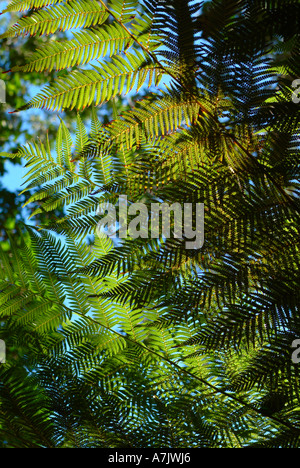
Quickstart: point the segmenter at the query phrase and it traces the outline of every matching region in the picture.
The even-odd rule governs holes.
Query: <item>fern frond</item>
[[[69,3],[54,5],[52,8],[38,11],[28,18],[21,18],[13,27],[3,34],[1,36],[2,39],[10,37],[25,35],[35,35],[52,34],[58,31],[64,31],[75,28],[95,26],[104,22],[108,16],[105,10],[94,0],[71,0]]]
[[[72,72],[65,78],[56,80],[53,85],[47,88],[19,110],[30,108],[43,108],[55,110],[66,109],[64,108],[81,110],[93,104],[100,105],[121,93],[126,94],[134,88],[138,91],[146,81],[149,86],[160,78],[163,71],[149,61],[141,54],[137,52],[136,54],[127,54],[126,58],[118,57],[113,57],[111,62],[104,63],[101,68],[95,66],[93,70],[79,70]]]
[[[63,2],[65,0],[12,0],[2,12],[2,14],[6,13],[7,12],[22,12],[26,10],[37,9],[54,4]]]
[[[1,363],[0,406],[0,446],[118,447],[237,448],[248,446],[289,447],[299,446],[299,368],[292,360],[291,344],[299,337],[300,224],[299,183],[299,109],[292,101],[292,81],[299,72],[299,2],[292,0],[253,2],[246,0],[216,0],[201,2],[185,0],[98,0],[75,0],[45,4],[44,0],[13,0],[6,11],[34,9],[1,37],[54,33],[72,28],[85,28],[61,43],[54,38],[15,71],[66,71],[21,109],[82,110],[89,106],[106,104],[98,115],[94,106],[89,133],[78,113],[75,138],[62,118],[53,147],[46,141],[35,140],[12,155],[3,152],[2,157],[18,157],[26,160],[25,191],[35,189],[28,202],[36,204],[34,213],[50,212],[49,221],[37,228],[27,226],[22,236],[8,236],[9,252],[0,249],[0,336],[8,346],[7,363]],[[152,238],[149,226],[140,238],[111,239],[96,226],[103,217],[97,206],[111,204],[119,215],[120,195],[126,195],[128,204],[143,203],[151,219],[152,203],[179,204],[180,208],[204,204],[205,243],[191,250],[186,246],[187,228],[181,238],[164,239],[175,232],[173,219],[169,235]],[[130,98],[128,108],[122,97],[134,90],[142,95],[141,102]],[[36,397],[45,410],[37,413],[31,399]],[[168,81],[163,92],[157,88],[162,76]],[[112,110],[114,120],[110,123],[106,113]],[[25,397],[20,400],[22,379]],[[146,87],[156,88],[152,95]],[[121,226],[116,218],[117,234]]]
[[[108,7],[114,14],[117,17],[119,22],[124,23],[124,24],[131,20],[132,20],[132,18],[137,12],[139,5],[139,1],[137,0],[119,0],[115,1],[109,1],[108,6]]]

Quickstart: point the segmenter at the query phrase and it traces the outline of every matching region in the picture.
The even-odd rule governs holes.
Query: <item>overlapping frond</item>
[[[3,11],[2,13],[13,12],[22,12],[27,10],[38,9],[39,9],[45,6],[53,5],[59,3],[61,3],[65,0],[55,0],[51,1],[47,0],[12,0],[6,7]]]
[[[3,321],[3,334],[26,347],[20,368],[38,365],[35,383],[26,380],[27,395],[32,395],[32,384],[47,396],[48,425],[43,411],[37,422],[29,403],[25,403],[34,424],[40,425],[44,440],[33,434],[33,446],[124,447],[227,447],[256,446],[293,447],[299,445],[299,369],[292,360],[291,343],[299,337],[299,127],[299,110],[293,101],[292,81],[299,69],[299,4],[291,0],[256,2],[245,0],[214,0],[210,2],[117,0],[94,2],[88,1],[56,3],[13,1],[7,11],[39,8],[3,35],[42,34],[77,27],[84,28],[68,41],[50,42],[15,71],[67,70],[25,106],[55,110],[78,110],[112,101],[114,120],[104,126],[95,108],[89,132],[78,115],[75,136],[61,120],[54,150],[48,141],[33,141],[12,156],[26,159],[26,190],[36,189],[27,204],[38,203],[33,215],[45,211],[52,216],[41,231],[28,227],[20,245],[11,240],[11,253],[0,252],[0,317]],[[183,213],[186,205],[204,204],[205,241],[201,247],[187,249],[187,231],[180,237],[151,236],[150,224],[138,238],[130,238],[129,214],[127,218],[127,238],[111,239],[96,227],[104,215],[97,207],[112,207],[120,214],[120,195],[126,196],[127,206],[141,202],[151,217],[153,203],[179,204]],[[143,98],[118,112],[115,97],[140,92]],[[28,446],[13,426],[7,442]],[[2,399],[15,398],[16,380],[9,395],[0,385]],[[0,429],[10,422],[10,414],[0,413]],[[116,220],[114,228],[119,233],[125,219]],[[157,88],[162,77],[167,80],[164,91]],[[170,236],[175,233],[175,220],[170,219]],[[16,426],[24,421],[17,410]],[[57,207],[65,211],[57,216]]]
[[[12,72],[17,71],[35,71],[40,72],[45,71],[60,70],[86,64],[103,56],[113,56],[124,50],[127,45],[130,38],[127,32],[118,24],[104,24],[101,28],[97,28],[90,30],[85,30],[78,33],[74,31],[74,39],[63,42],[54,42],[36,51],[30,58],[27,65],[12,68]]]
[[[96,26],[95,25],[103,23],[107,18],[107,13],[100,4],[92,0],[76,1],[55,5],[48,9],[38,11],[29,17],[22,18],[9,30],[0,37],[3,38],[25,35],[34,35],[53,34],[58,31],[64,31],[75,28]]]
[[[6,293],[2,293],[1,320],[6,320],[10,330],[23,329],[18,345],[35,346],[37,338],[39,344],[34,353],[25,358],[26,366],[33,366],[35,360],[39,358],[39,368],[35,372],[35,381],[22,381],[26,388],[22,401],[18,401],[19,382],[11,383],[11,387],[0,388],[2,404],[1,421],[5,426],[10,417],[8,398],[21,410],[14,413],[14,424],[6,435],[8,444],[12,436],[15,446],[62,446],[66,445],[106,447],[118,445],[120,434],[116,428],[122,419],[124,432],[121,439],[125,444],[129,433],[134,447],[143,447],[151,437],[151,444],[184,447],[187,435],[186,422],[190,421],[191,427],[189,445],[199,447],[199,436],[202,444],[213,447],[226,431],[224,424],[216,425],[201,423],[196,400],[202,401],[203,415],[210,413],[210,405],[221,396],[210,396],[211,391],[196,380],[192,386],[188,378],[185,394],[177,397],[172,395],[178,383],[186,379],[179,366],[174,367],[181,354],[170,331],[143,328],[143,311],[132,311],[127,303],[121,306],[98,296],[99,292],[108,289],[118,280],[114,273],[104,281],[96,283],[93,276],[78,274],[78,268],[90,263],[95,256],[106,255],[112,248],[111,244],[103,248],[103,244],[98,240],[92,251],[86,246],[78,244],[69,235],[66,246],[47,233],[39,234],[29,227],[30,244],[18,251],[19,257],[17,263],[12,263],[12,271],[16,284],[21,278],[23,294],[11,288],[10,295],[15,294],[19,300],[18,314],[15,308],[9,322],[6,315],[7,305],[12,302]],[[22,410],[24,406],[32,425],[31,441],[17,437],[16,432],[23,421]],[[39,308],[33,309],[28,301],[34,301],[24,290],[30,291],[37,282],[28,274],[33,267],[39,281],[35,291],[35,304],[52,304],[47,314]],[[25,394],[32,395],[33,391],[40,392],[41,388],[46,402],[35,398],[34,410],[27,402]],[[96,435],[98,415],[103,411],[109,414],[108,420],[102,418],[100,434]],[[64,404],[66,400],[72,408],[77,407],[75,421]],[[34,262],[24,262],[24,252],[34,253]],[[232,404],[224,398],[227,415],[233,410]],[[89,417],[84,408],[93,403],[93,411]],[[6,267],[1,269],[3,278],[7,276]],[[35,414],[40,403],[44,411]],[[158,431],[156,419],[162,421]],[[143,386],[143,393],[135,391]],[[182,415],[181,420],[177,420],[178,412]],[[69,431],[77,436],[74,441]],[[198,362],[199,370],[205,367]],[[7,254],[2,253],[3,258],[8,258]],[[173,420],[172,429],[168,423]],[[143,427],[141,421],[148,421]],[[10,372],[9,363],[6,372]],[[3,374],[6,383],[8,377]],[[82,396],[86,403],[82,405]],[[62,377],[65,383],[62,388]]]
[[[77,70],[71,73],[66,77],[58,79],[49,87],[44,89],[42,93],[33,98],[24,108],[44,108],[54,110],[59,110],[67,108],[71,110],[75,108],[79,111],[93,104],[100,105],[121,93],[128,94],[133,88],[137,91],[146,83],[150,86],[158,81],[159,77],[161,77],[162,71],[157,65],[150,62],[141,54],[137,52],[134,54],[127,54],[126,58],[118,57],[113,59],[111,62],[103,63],[101,68],[94,66],[93,70]]]

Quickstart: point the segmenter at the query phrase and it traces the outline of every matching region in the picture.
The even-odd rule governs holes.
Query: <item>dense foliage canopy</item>
[[[300,336],[299,296],[300,264],[299,239],[300,220],[299,185],[299,105],[294,81],[300,78],[300,3],[295,0],[213,0],[209,1],[169,0],[11,0],[4,13],[22,12],[16,23],[2,35],[2,40],[17,40],[18,36],[48,37],[23,63],[11,68],[11,75],[36,73],[51,80],[44,89],[14,111],[43,108],[59,114],[60,124],[55,136],[37,132],[33,139],[13,153],[1,152],[3,157],[26,161],[27,206],[34,206],[32,217],[44,215],[37,226],[19,224],[17,236],[9,233],[10,251],[0,250],[0,337],[6,344],[6,362],[0,365],[0,447],[34,447],[237,448],[241,447],[296,448],[300,443],[300,365],[292,356],[292,345]],[[201,248],[187,249],[186,238],[142,236],[113,240],[96,227],[104,215],[98,205],[115,206],[118,213],[120,196],[127,197],[128,207],[141,202],[151,214],[153,203],[205,205],[205,242]],[[75,131],[67,118],[72,112],[76,119]]]

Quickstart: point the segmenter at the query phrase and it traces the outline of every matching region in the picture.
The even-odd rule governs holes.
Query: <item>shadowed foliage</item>
[[[72,134],[62,119],[54,143],[46,137],[36,138],[6,157],[25,159],[27,172],[25,192],[35,189],[26,203],[38,205],[31,216],[47,213],[45,221],[35,228],[21,225],[18,239],[10,239],[10,254],[0,251],[0,337],[7,343],[7,360],[0,368],[0,430],[2,447],[63,447],[274,448],[298,448],[300,439],[299,366],[292,361],[292,343],[299,337],[299,218],[299,106],[295,103],[293,81],[300,77],[299,46],[300,3],[290,0],[215,0],[204,2],[181,0],[75,0],[69,1],[15,0],[8,5],[8,11],[30,11],[30,16],[22,18],[1,37],[50,34],[47,45],[36,52],[13,72],[54,72],[55,76],[47,87],[18,110],[43,107],[53,111],[77,110],[77,130]],[[205,204],[205,244],[199,249],[187,249],[186,238],[143,237],[112,240],[96,228],[103,216],[98,205],[112,203],[119,213],[119,195],[127,195],[128,206],[142,202],[151,213],[152,203]],[[107,122],[98,107],[111,101],[114,119]],[[56,31],[70,31],[67,40],[57,40]],[[90,125],[84,125],[80,112],[90,112]],[[129,106],[124,105],[124,96],[129,94]]]

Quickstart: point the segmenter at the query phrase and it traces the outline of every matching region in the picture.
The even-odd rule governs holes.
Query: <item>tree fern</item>
[[[0,290],[1,338],[7,342],[8,359],[1,369],[3,384],[0,388],[0,431],[4,445],[23,447],[156,447],[180,448],[299,447],[299,369],[292,360],[292,342],[299,337],[299,112],[292,100],[292,80],[298,78],[298,56],[299,4],[290,0],[261,2],[216,0],[210,2],[102,0],[98,2],[11,2],[6,11],[34,10],[29,18],[23,18],[2,37],[30,34],[58,33],[59,29],[83,28],[67,41],[51,40],[14,71],[65,71],[21,109],[45,107],[55,111],[113,105],[113,121],[103,123],[101,110],[93,108],[90,125],[85,126],[79,113],[75,133],[68,129],[62,118],[55,142],[35,139],[10,156],[26,159],[25,191],[36,189],[27,204],[38,203],[32,217],[42,211],[50,214],[48,225],[21,228],[20,240],[10,239],[10,253],[0,252],[1,269]],[[187,249],[184,239],[145,238],[112,240],[96,228],[103,215],[97,207],[113,205],[118,213],[120,195],[126,195],[128,204],[143,203],[151,214],[152,203],[205,204],[205,243],[201,248]],[[118,112],[117,101],[131,91],[141,99]],[[31,403],[32,394],[37,396],[41,413]],[[29,436],[22,437],[19,429],[27,423]],[[15,348],[19,349],[15,361],[11,356]]]
[[[74,1],[63,5],[59,4],[54,6],[49,10],[42,10],[33,14],[33,15],[28,18],[23,18],[8,31],[2,35],[2,38],[24,35],[26,34],[33,35],[52,34],[58,31],[65,31],[69,29],[83,27],[89,27],[104,22],[107,17],[105,10],[95,2],[88,0],[89,1],[80,2]]]
[[[149,85],[157,81],[162,72],[156,65],[150,64],[144,56],[137,52],[133,55],[127,54],[126,59],[119,57],[111,62],[103,63],[102,68],[94,66],[94,70],[78,70],[70,73],[68,77],[59,79],[50,87],[43,90],[43,94],[38,95],[24,108],[44,108],[54,110],[59,110],[67,108],[71,110],[75,108],[79,111],[95,103],[95,105],[102,104],[114,97],[122,91],[126,94],[134,88],[138,91],[147,80]]]

